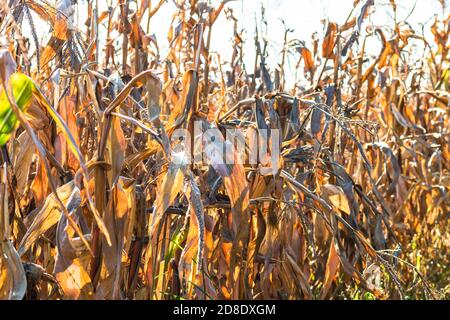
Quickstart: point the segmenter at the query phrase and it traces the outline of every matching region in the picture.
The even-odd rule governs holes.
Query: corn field
[[[367,19],[375,10],[389,10],[394,16],[400,1],[388,0],[381,9],[378,0],[354,0],[354,8],[343,25],[326,20],[323,34],[317,33],[307,42],[292,38],[287,26],[277,64],[269,64],[268,48],[271,44],[261,28],[247,31],[254,42],[253,65],[245,64],[244,36],[229,1],[171,0],[110,0],[104,12],[96,1],[0,0],[0,242],[0,299],[82,300],[273,299],[449,299],[450,193],[450,16],[442,0],[443,13],[434,16],[428,34],[402,20],[385,27],[372,26]],[[243,154],[243,161],[229,163],[215,153],[202,152],[204,161],[187,161],[192,152],[187,146],[207,148],[208,140],[195,135],[195,126],[220,132],[214,138],[224,142],[226,129],[256,133],[257,140],[247,139],[239,148],[232,144],[230,158]],[[223,15],[234,35],[230,42],[231,61],[224,61],[220,52],[210,51],[216,20]],[[151,19],[170,2],[177,10],[168,18],[167,50],[160,49]],[[249,157],[251,146],[263,146],[274,155],[274,143],[279,146],[275,168],[265,156]],[[375,55],[365,51],[368,40],[378,43]],[[192,141],[177,136],[181,129],[190,134]],[[270,11],[260,8],[262,25]],[[52,31],[44,41],[42,25]],[[74,23],[75,7],[83,21]],[[277,132],[276,137],[258,132]],[[288,68],[287,57],[296,63]]]

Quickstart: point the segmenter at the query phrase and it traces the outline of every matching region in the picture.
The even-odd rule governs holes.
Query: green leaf
[[[9,84],[12,88],[13,95],[17,105],[22,111],[26,111],[32,99],[33,91],[35,87],[32,80],[24,74],[18,72],[12,74],[9,79]],[[16,128],[18,123],[17,118],[12,109],[7,97],[4,88],[0,94],[0,146],[5,145],[9,139],[12,133]]]

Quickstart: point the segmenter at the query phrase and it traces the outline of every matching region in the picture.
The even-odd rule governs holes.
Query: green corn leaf
[[[24,74],[18,72],[12,74],[9,79],[9,84],[12,88],[13,95],[17,105],[22,111],[26,111],[32,99],[33,91],[35,87],[33,81]],[[14,130],[16,129],[18,122],[17,118],[12,109],[7,97],[4,88],[0,94],[0,147],[6,144]]]

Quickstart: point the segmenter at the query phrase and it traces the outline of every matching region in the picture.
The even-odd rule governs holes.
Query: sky
[[[320,37],[325,31],[323,21],[328,20],[340,24],[344,23],[353,7],[354,0],[234,0],[225,5],[233,9],[233,13],[239,20],[239,28],[244,30],[244,37],[246,41],[244,61],[248,68],[253,66],[255,52],[253,39],[254,37],[255,23],[261,24],[260,11],[263,4],[265,8],[268,27],[267,37],[269,41],[269,64],[278,63],[278,54],[282,48],[284,29],[281,19],[283,19],[287,27],[295,31],[289,34],[290,39],[298,39],[306,42],[310,47],[311,35],[317,31]],[[402,20],[408,16],[408,21],[414,29],[420,30],[420,23],[431,24],[435,15],[443,16],[442,8],[438,0],[396,0],[398,11],[398,20]],[[220,53],[223,61],[229,61],[232,53],[233,24],[226,19],[223,11],[213,27],[212,40],[210,51]],[[168,0],[151,20],[150,33],[156,35],[160,48],[164,52],[168,47],[167,35],[172,17],[176,9],[173,0]],[[375,0],[375,9],[365,22],[365,25],[371,24],[377,26],[394,26],[393,12],[388,0]],[[82,26],[86,20],[86,0],[78,0],[78,9],[75,14],[75,23]],[[42,23],[36,18],[35,22],[42,45],[49,36],[49,27]],[[365,47],[375,53],[379,52],[379,41],[375,36]],[[116,4],[118,0],[98,0],[100,13],[106,10],[108,3]],[[361,5],[367,0],[360,0],[361,4],[355,8],[355,15],[359,14]],[[445,0],[447,8],[445,14],[449,15],[450,0]],[[221,0],[209,0],[212,5],[218,6]],[[24,36],[30,36],[29,29],[25,25],[24,30]],[[159,0],[151,0],[154,6]],[[54,3],[58,1],[49,0]]]
[[[343,24],[353,7],[354,0],[235,0],[227,4],[233,11],[239,21],[239,26],[247,31],[243,34],[252,50],[253,48],[253,33],[255,29],[255,21],[260,22],[261,3],[265,8],[269,27],[268,32],[269,42],[274,50],[280,50],[283,41],[284,27],[280,19],[283,19],[287,27],[295,30],[289,36],[309,42],[314,32],[324,33],[324,26],[323,21],[328,19],[339,24]],[[436,14],[443,14],[438,0],[397,0],[398,12],[398,20],[407,16],[415,5],[414,10],[407,20],[415,27],[430,20]],[[223,12],[214,26],[211,49],[220,52],[227,52],[231,54],[230,42],[233,34],[233,24],[227,21]],[[382,26],[394,26],[393,13],[388,0],[375,0],[376,10],[368,19],[371,24]],[[153,25],[155,30],[149,32],[165,35],[169,27],[168,18],[173,14],[174,6],[168,2],[154,17]],[[213,0],[212,4],[219,4],[219,0]],[[359,14],[359,6],[355,11]]]

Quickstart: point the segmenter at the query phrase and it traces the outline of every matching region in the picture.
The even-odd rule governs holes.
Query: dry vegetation
[[[355,0],[355,8],[344,25],[329,22],[323,38],[313,37],[311,47],[286,35],[278,66],[266,63],[268,42],[261,29],[255,31],[256,70],[252,75],[244,66],[243,37],[228,3],[212,5],[196,0],[176,1],[177,13],[166,21],[171,23],[168,52],[161,52],[152,31],[152,17],[166,1],[113,0],[111,10],[101,13],[90,0],[81,16],[87,18],[85,25],[72,25],[73,4],[66,0],[53,7],[44,0],[1,0],[0,4],[1,56],[2,110],[12,110],[19,123],[2,149],[0,196],[0,299],[258,299],[449,299],[449,130],[450,72],[449,35],[450,17],[437,16],[432,26],[433,37],[426,38],[407,23],[397,20],[394,29],[369,26],[367,16],[378,7],[371,1]],[[259,165],[237,164],[224,168],[210,159],[210,164],[178,166],[171,161],[171,136],[176,128],[191,129],[194,121],[201,121],[205,127],[282,130],[281,170],[266,175]],[[224,64],[219,53],[209,52],[217,16],[225,14],[234,33],[232,60]],[[15,69],[33,79],[33,98],[26,111],[13,97],[7,80]],[[53,28],[49,43],[41,43],[31,12]],[[379,40],[380,50],[375,57],[365,52],[365,43],[370,37]],[[293,71],[285,66],[287,55],[299,62]],[[286,88],[286,80],[296,74],[296,85]],[[391,0],[389,10],[396,12],[396,2]],[[101,36],[107,45],[97,45]],[[32,32],[24,34],[25,24]]]

